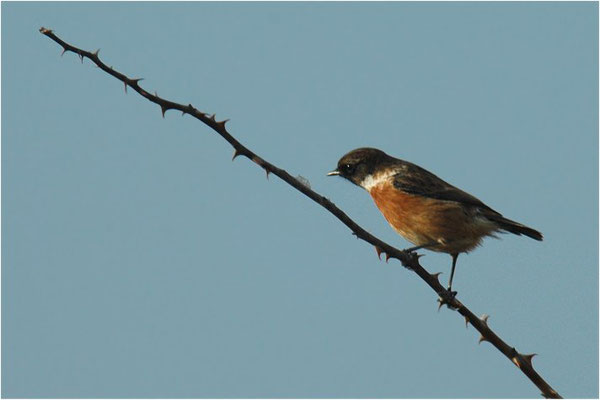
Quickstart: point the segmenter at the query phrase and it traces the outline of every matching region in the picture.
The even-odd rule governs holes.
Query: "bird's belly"
[[[442,200],[409,194],[401,191],[388,184],[383,184],[371,189],[370,193],[375,203],[393,229],[409,241],[418,246],[436,243],[432,246],[425,246],[431,250],[453,254],[455,253],[468,252],[479,245],[483,237],[490,235],[497,229],[494,223],[482,217],[478,216],[458,202]]]

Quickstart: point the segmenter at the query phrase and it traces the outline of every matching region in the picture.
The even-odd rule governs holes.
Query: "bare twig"
[[[531,361],[535,354],[522,354],[502,340],[496,333],[489,328],[486,315],[479,318],[455,297],[451,296],[438,280],[439,273],[433,274],[426,271],[419,263],[419,255],[394,248],[366,231],[351,219],[331,201],[312,190],[304,183],[283,170],[265,160],[243,145],[228,132],[225,127],[227,120],[217,121],[214,114],[210,115],[200,111],[190,104],[184,105],[167,100],[146,91],[139,85],[140,79],[130,78],[103,63],[98,56],[98,51],[91,52],[80,49],[65,42],[54,34],[52,30],[41,27],[40,32],[60,45],[63,49],[63,53],[72,52],[78,55],[81,61],[86,57],[102,70],[123,82],[126,91],[129,86],[142,96],[159,106],[163,117],[168,110],[179,110],[184,114],[188,114],[196,118],[214,130],[234,148],[233,160],[239,156],[247,157],[266,171],[267,176],[272,173],[326,209],[343,223],[359,238],[373,245],[379,255],[385,253],[387,259],[392,258],[398,259],[403,266],[414,272],[440,296],[440,306],[445,304],[450,308],[457,311],[481,334],[479,342],[488,341],[517,366],[542,392],[542,396],[549,398],[562,398],[534,369]]]

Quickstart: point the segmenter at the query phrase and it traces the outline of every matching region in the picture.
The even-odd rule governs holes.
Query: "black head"
[[[329,173],[328,176],[338,175],[350,181],[355,184],[360,186],[363,181],[370,175],[374,174],[381,168],[393,163],[396,160],[382,151],[374,148],[360,148],[351,151],[345,155],[338,161],[337,168]]]

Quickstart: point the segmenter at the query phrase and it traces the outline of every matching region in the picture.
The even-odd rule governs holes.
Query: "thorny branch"
[[[178,110],[185,114],[191,115],[210,127],[229,143],[234,149],[233,159],[239,156],[247,157],[266,171],[267,176],[272,173],[326,209],[343,223],[359,238],[375,246],[377,254],[386,253],[386,261],[392,258],[398,259],[404,267],[414,272],[440,296],[440,307],[445,304],[458,312],[481,334],[479,342],[485,341],[489,342],[519,368],[541,391],[542,396],[549,398],[562,398],[533,368],[532,359],[535,354],[524,354],[519,352],[500,338],[495,332],[490,329],[487,322],[488,316],[484,314],[480,319],[455,297],[450,296],[448,292],[440,283],[438,279],[439,273],[433,274],[426,271],[419,263],[419,257],[416,253],[403,251],[393,247],[367,232],[351,219],[331,201],[312,190],[305,184],[285,171],[268,162],[243,145],[229,133],[225,127],[227,120],[217,121],[214,114],[210,115],[200,111],[190,104],[184,105],[161,98],[157,95],[149,93],[139,85],[140,78],[134,79],[126,76],[103,63],[98,56],[99,51],[91,52],[80,49],[65,42],[54,34],[52,30],[41,27],[39,31],[60,45],[63,49],[63,53],[72,52],[78,55],[81,61],[86,57],[102,70],[124,83],[125,92],[129,87],[150,101],[160,106],[163,118],[167,110]]]

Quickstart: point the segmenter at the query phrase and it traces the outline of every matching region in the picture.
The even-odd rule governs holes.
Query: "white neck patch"
[[[367,175],[359,185],[370,192],[373,188],[384,183],[388,181],[389,178],[395,175],[397,171],[392,169],[388,169],[384,172],[381,172],[375,175]]]

